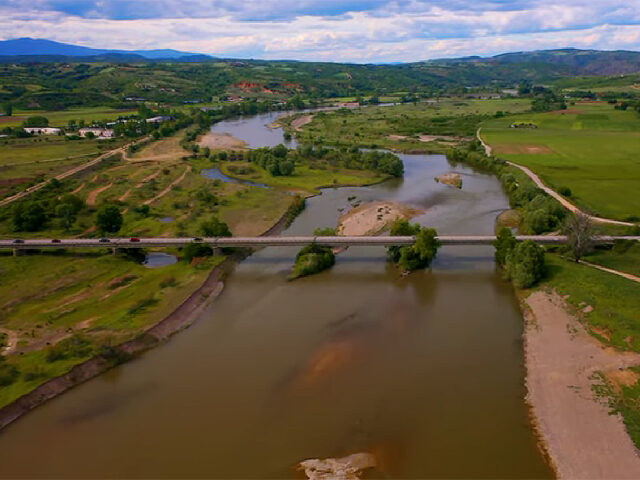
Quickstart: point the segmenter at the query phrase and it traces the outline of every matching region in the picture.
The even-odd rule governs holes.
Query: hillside
[[[207,58],[207,56],[169,49],[143,50],[135,50],[131,51],[112,49],[98,49],[52,41],[45,39],[20,38],[0,41],[0,57],[26,56],[33,61],[47,61],[46,56],[57,56],[49,60],[58,61],[66,57],[83,57],[85,61],[104,61],[105,56],[116,54],[126,56],[129,60],[160,59],[178,59],[196,56]]]
[[[473,65],[477,67],[485,67],[517,65],[527,68],[539,69],[544,65],[564,75],[606,75],[627,74],[640,72],[640,52],[628,51],[607,51],[568,49],[557,49],[540,51],[507,53],[491,57],[468,57],[453,59],[440,59],[426,62],[433,65]]]

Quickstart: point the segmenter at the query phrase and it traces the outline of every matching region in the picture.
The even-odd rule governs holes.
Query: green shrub
[[[320,246],[316,244],[312,244],[302,248],[297,254],[293,274],[288,278],[293,279],[318,273],[329,268],[335,264],[335,255],[330,247]]]
[[[46,361],[50,363],[63,359],[74,358],[82,358],[87,357],[93,352],[93,347],[89,340],[79,335],[75,335],[73,336],[62,340],[55,345],[47,349],[46,357]]]
[[[506,258],[507,274],[517,288],[528,288],[536,284],[545,275],[545,266],[544,249],[530,240],[526,240],[513,248]]]

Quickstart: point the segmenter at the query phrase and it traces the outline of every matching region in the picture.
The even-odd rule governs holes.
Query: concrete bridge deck
[[[217,247],[254,247],[277,246],[303,246],[314,243],[319,245],[335,247],[358,246],[394,246],[410,245],[415,242],[415,237],[411,236],[267,236],[263,237],[210,237],[140,238],[136,241],[128,238],[88,239],[67,238],[63,239],[0,240],[0,249],[14,249],[18,250],[33,249],[88,248],[97,248],[101,247],[116,248],[182,247],[194,241]],[[497,238],[493,235],[480,236],[476,235],[442,235],[437,237],[442,245],[491,245]],[[542,245],[554,245],[566,243],[568,237],[560,235],[521,236],[516,236],[518,241],[531,240]],[[640,236],[597,236],[593,238],[594,243],[603,244],[612,243],[616,240],[629,240],[640,241]]]

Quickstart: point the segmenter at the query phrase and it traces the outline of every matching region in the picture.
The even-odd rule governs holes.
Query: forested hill
[[[388,65],[221,59],[188,55],[179,59],[142,58],[141,52],[118,53],[114,51],[89,55],[82,47],[72,56],[42,52],[37,55],[0,56],[0,106],[10,104],[17,108],[55,110],[77,106],[130,106],[134,103],[149,101],[174,105],[207,102],[213,99],[236,101],[250,98],[275,103],[300,98],[307,100],[347,97],[401,98],[409,102],[418,96],[427,97],[446,93],[465,94],[477,89],[494,92],[523,85],[553,85],[587,75],[611,75],[603,80],[606,85],[623,80],[629,84],[639,83],[636,74],[620,79],[619,75],[640,71],[640,52],[606,52],[571,50],[561,50],[506,54],[488,58],[477,57]],[[579,88],[588,89],[590,80],[583,80]],[[169,54],[168,51],[154,51],[153,55]],[[59,45],[51,47],[59,51]]]
[[[433,60],[425,63],[432,65],[472,65],[479,68],[484,67],[493,67],[510,68],[517,67],[542,73],[546,72],[569,76],[578,75],[607,75],[626,74],[640,72],[640,52],[630,51],[609,51],[565,49],[507,53],[491,57],[469,57],[453,59],[443,59]]]

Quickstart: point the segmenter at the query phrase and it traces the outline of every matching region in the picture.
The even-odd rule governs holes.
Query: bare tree
[[[568,238],[568,245],[575,260],[577,262],[586,254],[592,250],[593,246],[593,225],[589,216],[581,212],[577,212],[567,217],[563,226],[563,232]]]

